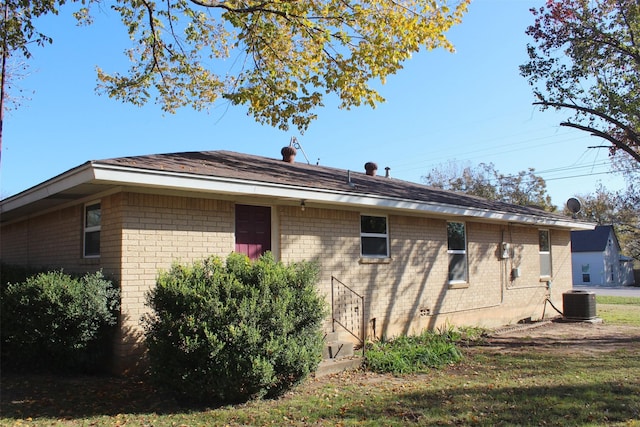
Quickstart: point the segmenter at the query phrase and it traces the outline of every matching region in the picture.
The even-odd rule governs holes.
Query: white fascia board
[[[414,211],[457,217],[483,219],[494,222],[524,223],[539,226],[549,226],[576,229],[585,229],[589,230],[593,229],[593,225],[581,223],[560,219],[530,215],[496,211],[474,208],[468,208],[428,202],[423,203],[419,202],[402,200],[390,200],[390,204],[385,203],[376,205],[408,211]]]
[[[448,216],[482,219],[492,221],[529,224],[539,226],[549,226],[565,228],[592,230],[594,225],[553,218],[461,207],[443,204],[385,197],[373,195],[365,195],[349,192],[311,188],[299,186],[192,174],[153,170],[139,169],[109,165],[93,164],[95,179],[100,182],[108,182],[121,185],[137,185],[149,187],[166,188],[213,193],[247,195],[304,200],[308,202],[323,203],[336,205],[363,206],[393,210],[419,212]]]
[[[0,206],[0,213],[10,211],[35,202],[82,184],[88,183],[94,180],[94,171],[91,164],[87,163],[67,172],[1,201]]]

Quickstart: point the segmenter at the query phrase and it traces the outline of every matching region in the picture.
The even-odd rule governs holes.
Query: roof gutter
[[[133,169],[121,166],[94,164],[96,180],[112,182],[118,184],[135,184],[148,187],[168,188],[216,193],[251,195],[304,200],[311,202],[339,205],[362,206],[395,210],[430,213],[441,215],[483,219],[495,221],[588,230],[593,229],[593,225],[569,220],[561,220],[549,217],[508,213],[472,208],[467,208],[444,204],[370,195],[364,195],[347,191],[326,190],[293,185],[210,176],[143,169]]]
[[[81,184],[91,183],[136,186],[215,193],[271,197],[327,204],[357,207],[381,208],[412,213],[421,212],[439,215],[481,219],[498,222],[505,222],[588,230],[593,229],[593,225],[543,216],[527,215],[456,206],[445,204],[361,194],[353,192],[311,188],[300,186],[185,173],[135,168],[88,162],[70,171],[0,202],[0,213],[12,210]]]

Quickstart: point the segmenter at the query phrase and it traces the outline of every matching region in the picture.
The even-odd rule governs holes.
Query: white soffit
[[[39,185],[30,188],[22,192],[1,201],[0,206],[0,212],[7,212],[30,204],[73,188],[90,182],[95,178],[94,171],[89,163],[87,163],[55,177]]]

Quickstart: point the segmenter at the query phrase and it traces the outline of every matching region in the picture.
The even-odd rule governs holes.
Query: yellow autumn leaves
[[[173,0],[157,4],[149,0],[122,0],[113,8],[120,14],[134,45],[130,53],[131,66],[127,72],[110,74],[100,68],[101,89],[112,97],[140,105],[152,99],[170,112],[187,105],[202,110],[223,97],[238,105],[244,105],[258,122],[285,129],[292,125],[303,132],[315,117],[314,109],[323,105],[324,96],[336,95],[342,109],[365,104],[373,107],[384,99],[372,86],[400,70],[404,62],[421,49],[454,48],[444,35],[453,25],[460,23],[470,0],[461,0],[450,6],[444,1],[424,0],[398,1],[382,0],[356,1],[335,0],[317,1],[201,1]]]

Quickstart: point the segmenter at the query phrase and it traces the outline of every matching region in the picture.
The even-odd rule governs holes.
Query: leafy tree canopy
[[[525,171],[521,171],[514,175],[505,175],[498,172],[493,163],[480,163],[475,169],[470,166],[463,167],[458,164],[452,162],[433,170],[426,175],[422,177],[423,183],[445,190],[462,192],[491,200],[495,200],[525,206],[537,206],[551,213],[557,209],[551,202],[551,197],[547,194],[546,183],[542,177],[535,175],[535,169],[531,168]]]
[[[75,16],[81,24],[91,24],[91,10],[108,6],[120,15],[123,24],[131,39],[131,46],[126,52],[131,64],[127,72],[113,72],[98,68],[99,91],[122,101],[141,106],[152,99],[169,112],[188,105],[200,111],[221,98],[237,105],[245,105],[258,122],[286,129],[292,124],[303,132],[315,117],[314,109],[322,105],[326,94],[336,94],[343,109],[364,104],[372,106],[384,100],[372,85],[401,70],[403,62],[421,49],[454,48],[444,34],[453,25],[460,22],[470,0],[433,0],[375,0],[359,1],[337,0],[169,0],[162,2],[151,0],[120,0],[113,2],[98,0],[5,0],[5,18],[0,28],[3,56],[17,52],[27,57],[31,55],[31,46],[52,43],[52,38],[37,29],[37,17],[57,13],[64,3],[76,5]]]
[[[611,145],[611,153],[623,152],[640,163],[640,3],[636,0],[548,0],[545,6],[532,10],[536,22],[527,29],[527,34],[532,36],[534,43],[528,46],[529,62],[520,67],[521,75],[528,79],[542,108],[552,108],[572,112],[572,117],[561,125],[583,130],[608,141]]]

